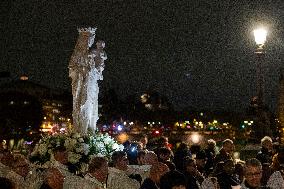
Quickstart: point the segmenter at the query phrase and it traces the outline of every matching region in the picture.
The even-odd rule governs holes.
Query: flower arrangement
[[[34,163],[44,167],[48,162],[52,161],[53,152],[57,149],[63,149],[67,150],[69,167],[71,172],[82,172],[86,171],[89,160],[94,156],[104,156],[110,158],[113,152],[116,151],[123,150],[123,145],[118,144],[111,136],[97,132],[93,135],[89,134],[85,135],[81,135],[80,133],[65,133],[67,134],[60,133],[46,136],[41,139],[36,145],[33,151],[30,156],[30,160]]]
[[[93,155],[99,156],[103,156],[109,158],[110,158],[113,152],[116,151],[121,151],[125,148],[124,147],[122,144],[118,144],[112,137],[107,134],[98,133],[94,136],[91,136],[90,139],[90,153]]]
[[[42,165],[51,160],[51,156],[53,153],[53,151],[64,146],[65,136],[62,134],[56,134],[52,135],[43,136],[35,146],[31,154],[30,155],[30,161],[36,164],[38,164]]]

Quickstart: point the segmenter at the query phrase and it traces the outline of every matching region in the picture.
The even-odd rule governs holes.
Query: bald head
[[[158,158],[156,154],[152,151],[149,151],[145,154],[144,159],[144,164],[147,165],[154,165],[158,163]]]

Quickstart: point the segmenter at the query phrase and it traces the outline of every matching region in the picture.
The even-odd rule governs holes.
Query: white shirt
[[[128,165],[127,173],[128,175],[133,174],[139,174],[142,178],[142,182],[141,182],[142,184],[144,180],[149,177],[151,166],[152,165]]]
[[[273,189],[283,189],[284,187],[284,180],[282,174],[281,176],[281,172],[277,171],[273,173],[270,177],[267,183],[267,186]]]
[[[140,187],[140,186],[139,182],[133,179],[130,179],[126,173],[127,172],[111,167],[109,169],[109,173],[107,183],[107,188],[110,189],[139,189]]]

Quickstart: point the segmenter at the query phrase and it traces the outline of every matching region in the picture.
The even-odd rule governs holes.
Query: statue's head
[[[102,49],[105,48],[105,42],[101,40],[98,40],[96,43],[96,45],[98,49]]]
[[[95,33],[97,28],[93,28],[89,27],[90,28],[79,28],[78,30],[79,34],[89,35],[88,36],[88,45],[89,49],[93,44],[95,39]]]

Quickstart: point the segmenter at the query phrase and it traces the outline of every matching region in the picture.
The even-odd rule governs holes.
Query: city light
[[[200,142],[201,138],[201,136],[197,133],[193,133],[191,136],[191,141],[196,144]]]
[[[264,45],[264,44],[266,40],[267,32],[268,31],[263,28],[259,28],[255,30],[254,31],[254,35],[256,44],[259,45]]]
[[[118,125],[117,129],[118,131],[122,131],[123,127],[120,125]]]

